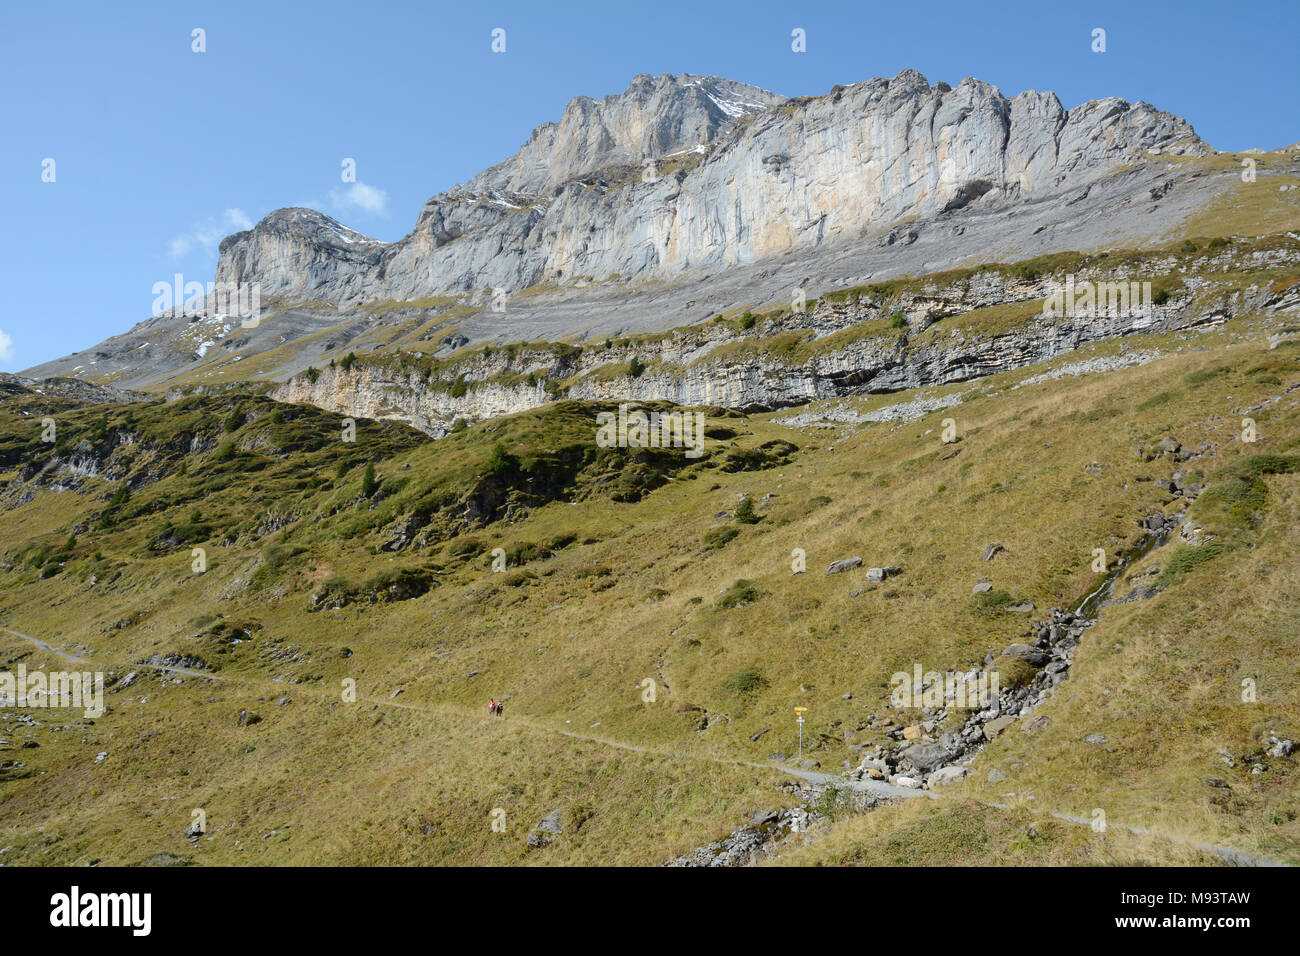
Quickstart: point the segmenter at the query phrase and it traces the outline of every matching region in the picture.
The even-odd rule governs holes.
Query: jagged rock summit
[[[392,244],[369,238],[310,208],[280,209],[220,244],[216,281],[259,289],[264,321],[250,328],[211,301],[202,315],[162,313],[95,347],[27,370],[32,377],[75,376],[147,389],[255,378],[278,381],[346,354],[407,348],[441,355],[465,345],[543,340],[574,342],[681,328],[732,310],[790,301],[796,287],[812,296],[868,281],[941,271],[961,264],[1019,260],[1058,251],[1109,249],[1159,240],[1235,184],[1232,170],[1199,168],[1180,158],[1213,154],[1186,121],[1147,105],[1109,97],[1066,110],[1054,94],[1027,91],[1011,97],[972,77],[951,88],[910,71],[791,99],[712,75],[638,75],[624,92],[598,99],[576,97],[557,121],[540,124],[515,155],[425,202],[410,233]],[[505,293],[508,310],[491,307]]]
[[[1200,155],[1213,152],[1182,118],[1110,97],[1066,111],[1054,94],[1026,91],[1009,100],[991,85],[969,77],[953,89],[908,70],[891,79],[876,79],[793,101],[757,88],[713,77],[640,75],[621,95],[571,100],[559,122],[543,123],[514,156],[426,203],[411,234],[390,245],[372,241],[311,210],[281,210],[222,243],[217,280],[261,283],[264,294],[351,304],[369,300],[409,300],[449,292],[502,287],[509,292],[567,278],[658,277],[749,262],[801,247],[855,239],[905,219],[931,217],[975,203],[1026,201],[1080,186],[1147,151]]]

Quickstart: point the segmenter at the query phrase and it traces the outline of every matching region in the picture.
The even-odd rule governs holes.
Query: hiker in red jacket
[[[488,707],[490,715],[495,714],[497,710],[498,705],[494,699],[490,699]]]

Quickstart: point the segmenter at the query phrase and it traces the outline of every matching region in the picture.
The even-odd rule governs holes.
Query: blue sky
[[[638,73],[713,73],[789,95],[806,95],[910,67],[954,85],[971,74],[1011,95],[1028,88],[1055,90],[1067,108],[1107,94],[1148,102],[1189,119],[1203,138],[1221,149],[1273,148],[1299,140],[1296,38],[1300,33],[1300,2],[1275,2],[964,2],[803,4],[721,0],[583,3],[458,3],[326,0],[43,2],[6,4],[0,16],[0,279],[0,371],[16,371],[92,345],[150,316],[155,282],[211,280],[219,239],[286,205],[312,205],[365,233],[391,242],[409,231],[424,200],[513,153],[539,122],[558,118],[570,97],[618,92]],[[340,181],[343,159],[356,160],[357,185]],[[791,30],[806,30],[807,53],[791,52]],[[491,30],[506,29],[506,53],[491,52]],[[1106,29],[1106,53],[1091,52],[1091,32]],[[193,29],[205,30],[206,53],[192,52]],[[45,159],[54,159],[54,182],[41,181]]]

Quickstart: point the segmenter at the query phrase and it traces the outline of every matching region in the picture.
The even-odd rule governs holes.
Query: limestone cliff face
[[[558,123],[543,123],[515,156],[426,203],[411,234],[393,244],[378,244],[311,210],[282,210],[222,243],[218,280],[262,283],[262,293],[348,305],[376,299],[411,300],[443,292],[500,287],[513,292],[538,283],[582,277],[662,277],[747,263],[795,249],[859,239],[905,220],[924,219],[973,204],[1010,204],[1076,189],[1148,151],[1202,155],[1212,151],[1185,121],[1147,105],[1110,98],[1065,110],[1054,94],[1028,91],[1008,100],[994,87],[969,77],[956,87],[932,86],[914,70],[837,89],[827,95],[788,101],[765,91],[713,77],[637,77],[626,92],[599,100],[576,98]]]
[[[989,271],[948,285],[932,285],[888,301],[873,301],[868,292],[837,301],[823,300],[805,313],[790,313],[742,333],[723,325],[683,331],[651,342],[580,350],[536,348],[476,352],[430,374],[392,359],[320,370],[318,376],[297,375],[270,393],[278,401],[310,404],[351,417],[401,420],[439,438],[460,418],[472,422],[530,409],[561,398],[614,401],[671,401],[681,405],[717,405],[753,411],[790,407],[821,399],[966,381],[1048,360],[1091,342],[1138,333],[1189,329],[1221,323],[1234,315],[1300,308],[1300,288],[1279,292],[1265,286],[1223,297],[1198,296],[1199,280],[1189,277],[1183,294],[1165,305],[1125,314],[1049,318],[1037,313],[1053,290],[1052,279],[1024,280]],[[1004,332],[983,333],[960,323],[962,313],[1008,303],[1025,303],[1027,317]],[[785,333],[803,333],[800,349],[767,348]],[[902,308],[907,325],[896,329],[879,320]],[[1080,279],[1111,282],[1124,277],[1099,272],[1081,274]],[[646,367],[638,376],[628,374],[627,365],[634,356]],[[1300,255],[1280,252],[1276,261],[1300,265]]]

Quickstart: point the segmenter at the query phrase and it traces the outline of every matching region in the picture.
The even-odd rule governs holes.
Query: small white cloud
[[[206,252],[213,252],[221,240],[230,233],[250,229],[254,224],[244,211],[238,208],[227,208],[219,220],[209,219],[194,226],[190,232],[174,237],[169,244],[169,250],[172,257],[177,258],[184,256],[193,249],[200,249]]]
[[[8,362],[12,360],[14,356],[12,345],[12,341],[9,335],[0,330],[0,361]]]
[[[238,231],[243,231],[253,228],[253,223],[243,210],[236,208],[230,208],[225,211],[224,216],[227,223],[232,226]]]
[[[358,181],[345,187],[336,187],[330,191],[330,204],[342,211],[356,210],[381,215],[386,214],[387,195],[385,191]]]

